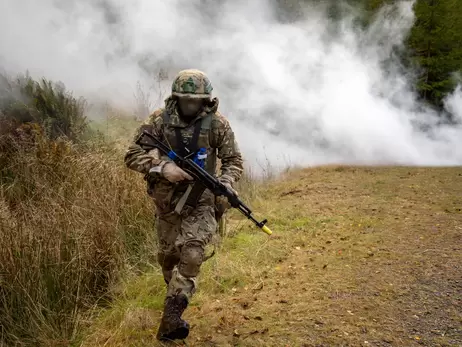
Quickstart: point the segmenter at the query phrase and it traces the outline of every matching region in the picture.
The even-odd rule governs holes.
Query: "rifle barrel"
[[[216,195],[223,195],[227,197],[232,207],[236,208],[256,225],[269,235],[273,232],[265,225],[267,221],[266,219],[260,222],[257,221],[252,215],[251,209],[244,204],[237,196],[233,194],[216,178],[211,175],[192,160],[184,158],[166,146],[163,142],[144,129],[137,142],[140,141],[144,134],[154,141],[156,147],[162,152],[170,157],[172,156],[174,161],[185,163],[191,171],[192,175],[206,182],[201,182]],[[152,146],[149,144],[144,144],[144,146]]]

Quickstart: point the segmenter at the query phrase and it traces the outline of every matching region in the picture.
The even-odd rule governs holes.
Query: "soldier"
[[[154,201],[156,208],[156,225],[158,240],[158,261],[162,269],[164,279],[168,287],[165,300],[163,316],[157,334],[157,339],[162,340],[185,339],[189,333],[189,324],[181,318],[197,288],[197,278],[201,265],[205,260],[205,248],[211,241],[217,231],[217,220],[226,208],[222,208],[227,201],[217,200],[211,191],[198,189],[190,175],[156,149],[146,152],[133,142],[129,147],[124,159],[127,167],[144,174],[148,192]],[[212,99],[212,86],[209,79],[202,71],[190,69],[179,72],[172,84],[172,94],[165,101],[165,107],[154,111],[143,126],[149,126],[153,135],[158,136],[174,150],[181,155],[195,154],[210,174],[217,176],[217,159],[221,160],[219,180],[234,192],[232,185],[240,179],[243,169],[243,160],[230,123],[218,110],[219,101],[216,97]],[[141,131],[141,127],[136,132],[137,137]]]

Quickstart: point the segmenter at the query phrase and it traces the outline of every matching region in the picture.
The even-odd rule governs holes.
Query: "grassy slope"
[[[263,188],[253,205],[258,217],[267,217],[275,235],[269,238],[233,212],[229,223],[231,235],[224,239],[217,254],[205,264],[201,277],[200,288],[185,316],[193,326],[186,343],[191,346],[462,346],[462,168],[363,168],[329,167],[298,171]],[[86,337],[84,346],[160,346],[154,339],[165,289],[157,268],[152,272],[127,281],[120,289],[119,299],[110,310],[105,311]]]

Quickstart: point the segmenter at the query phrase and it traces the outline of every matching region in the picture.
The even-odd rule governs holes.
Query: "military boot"
[[[181,318],[181,316],[188,305],[188,298],[183,294],[166,298],[162,319],[156,336],[158,340],[163,341],[179,339],[184,339],[188,336],[189,332],[189,324]]]

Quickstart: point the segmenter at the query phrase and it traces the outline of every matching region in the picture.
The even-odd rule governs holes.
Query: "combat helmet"
[[[187,69],[179,72],[175,78],[172,84],[172,95],[179,97],[192,98],[211,98],[213,88],[209,79],[205,73],[199,70],[195,69]]]

